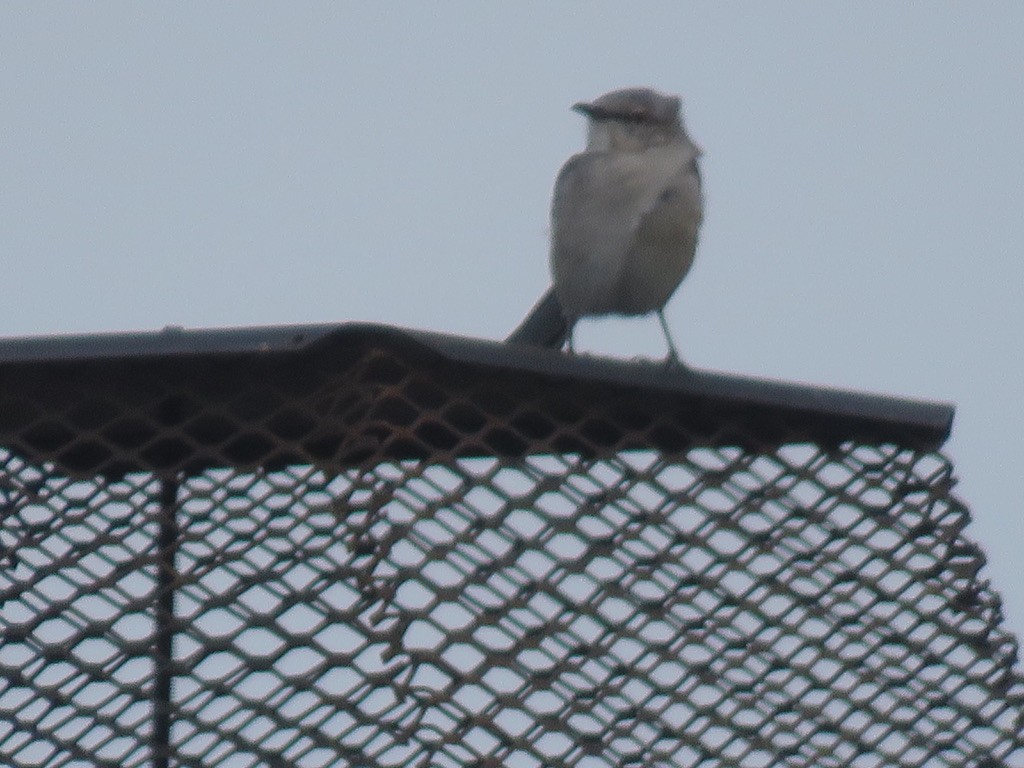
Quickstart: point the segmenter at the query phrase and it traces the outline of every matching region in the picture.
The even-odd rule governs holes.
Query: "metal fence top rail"
[[[0,339],[0,408],[0,438],[25,432],[22,403],[34,403],[45,412],[74,408],[74,422],[89,422],[88,408],[140,408],[165,425],[167,413],[181,413],[194,390],[204,402],[222,400],[231,407],[230,425],[241,434],[280,406],[259,394],[260,388],[286,392],[342,389],[354,383],[337,377],[362,364],[357,384],[379,414],[394,408],[396,390],[415,388],[410,382],[417,374],[424,383],[473,391],[471,409],[512,414],[519,403],[541,418],[564,424],[566,404],[599,406],[632,424],[667,420],[704,444],[728,444],[735,435],[719,433],[722,422],[741,423],[744,441],[767,445],[800,439],[826,444],[852,440],[895,443],[930,449],[939,446],[949,435],[955,408],[947,403],[885,396],[666,366],[659,361],[628,361],[588,356],[573,356],[542,349],[380,325],[350,323],[191,331],[174,327],[157,332]],[[82,454],[63,462],[53,436],[43,427],[37,446],[21,444],[19,451],[85,472],[101,459]],[[507,456],[538,448],[492,435],[484,446]],[[103,436],[116,444],[141,444],[141,435],[110,435]],[[330,428],[329,417],[310,411],[321,432]],[[672,438],[660,445],[670,451],[684,446]],[[378,365],[365,364],[376,354]],[[416,393],[400,395],[415,401]]]
[[[607,359],[372,325],[326,325],[0,340],[0,764],[20,766],[295,766],[636,768],[646,766],[765,768],[1024,768],[1022,686],[1016,641],[1004,630],[1000,597],[984,577],[984,555],[968,537],[969,512],[954,494],[953,464],[934,447],[948,436],[953,409],[946,405]]]

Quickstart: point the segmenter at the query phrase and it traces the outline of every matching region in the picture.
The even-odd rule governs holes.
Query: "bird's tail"
[[[564,314],[553,288],[549,288],[519,325],[506,339],[507,343],[558,349],[562,347],[567,340],[571,327]]]

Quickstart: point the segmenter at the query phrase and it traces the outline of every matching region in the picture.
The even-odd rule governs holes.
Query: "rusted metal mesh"
[[[964,534],[969,514],[952,493],[952,467],[941,453],[889,444],[814,444],[797,431],[772,445],[742,445],[742,426],[726,423],[675,451],[644,449],[654,436],[680,429],[672,413],[637,426],[564,402],[557,417],[508,406],[377,351],[312,387],[267,393],[274,415],[253,424],[242,411],[264,384],[256,380],[244,396],[223,392],[208,400],[155,378],[150,387],[83,404],[71,392],[53,412],[22,399],[2,406],[23,415],[13,446],[1,451],[0,762],[14,766],[159,765],[250,766],[857,766],[1024,766],[1024,690],[1013,638],[1002,631],[998,596],[978,574],[984,557]],[[352,431],[326,453],[315,426],[329,413]],[[520,455],[487,455],[497,435],[526,447]],[[590,452],[590,434],[619,435]]]

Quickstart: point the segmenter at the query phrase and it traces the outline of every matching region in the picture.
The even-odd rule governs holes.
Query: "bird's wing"
[[[583,153],[573,156],[561,169],[556,182],[552,205],[552,237],[551,266],[557,293],[569,318],[610,309],[606,304],[613,300],[616,285],[637,228],[646,213],[651,210],[670,181],[688,161],[678,151],[673,154],[655,152],[635,153]]]

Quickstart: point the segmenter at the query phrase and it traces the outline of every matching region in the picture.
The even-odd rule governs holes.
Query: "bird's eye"
[[[627,114],[626,117],[627,120],[632,123],[640,123],[645,121],[645,113],[638,111],[632,111]]]

